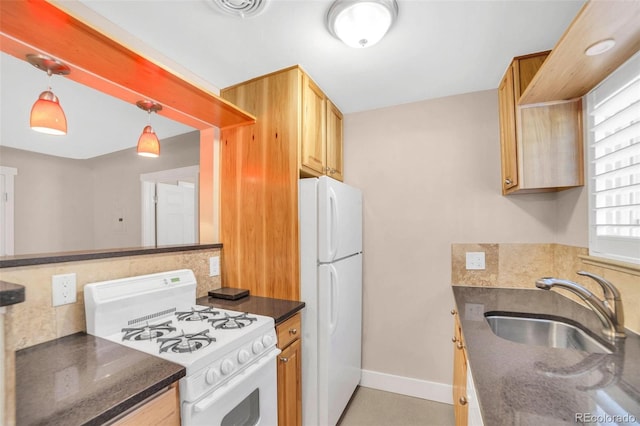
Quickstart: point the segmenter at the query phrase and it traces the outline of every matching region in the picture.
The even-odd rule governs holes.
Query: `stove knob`
[[[256,353],[256,355],[260,353],[264,350],[264,346],[262,342],[260,340],[256,340],[253,344],[252,346],[252,350],[255,355]]]
[[[231,373],[234,369],[234,365],[233,362],[228,359],[225,359],[221,364],[220,370],[221,370],[222,375],[227,375]]]
[[[206,373],[205,378],[206,383],[210,385],[214,384],[216,382],[217,376],[217,375],[214,369],[213,368],[209,368]]]
[[[273,340],[272,336],[268,335],[264,335],[262,339],[262,345],[263,343],[264,347],[268,347],[273,344]]]
[[[237,357],[240,364],[243,364],[249,360],[250,356],[249,352],[247,350],[243,349],[241,350],[240,350]]]

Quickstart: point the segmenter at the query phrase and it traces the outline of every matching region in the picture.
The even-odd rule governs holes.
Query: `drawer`
[[[300,313],[298,313],[287,320],[279,325],[278,325],[276,329],[278,341],[278,348],[282,349],[288,346],[292,342],[301,336],[301,317]]]

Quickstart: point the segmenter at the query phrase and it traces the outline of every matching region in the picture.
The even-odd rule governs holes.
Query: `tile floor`
[[[451,426],[455,425],[452,405],[430,401],[418,398],[362,387],[358,387],[337,426]]]

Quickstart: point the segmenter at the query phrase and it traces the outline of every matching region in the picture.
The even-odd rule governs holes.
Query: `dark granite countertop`
[[[185,376],[184,367],[161,359],[85,333],[77,333],[16,352],[16,417],[18,425],[101,425]]]
[[[0,281],[0,307],[6,306],[19,303],[24,302],[25,298],[25,287],[21,285],[11,283],[3,281]]]
[[[584,326],[602,339],[601,324],[592,311],[555,292],[535,289],[511,289],[452,286],[463,331],[470,366],[484,422],[486,426],[539,425],[551,426],[589,423],[589,416],[600,416],[601,424],[614,424],[612,415],[619,415],[618,422],[628,424],[640,423],[640,337],[627,330],[628,337],[610,354],[589,354],[578,350],[551,348],[516,343],[500,338],[492,332],[483,316],[484,312],[532,313],[566,318]]]
[[[31,266],[46,264],[93,260],[154,254],[179,252],[200,250],[222,248],[222,243],[212,243],[208,244],[194,244],[176,245],[153,247],[141,247],[119,248],[96,250],[89,250],[66,252],[29,254],[8,256],[4,256],[0,257],[0,268]]]
[[[218,308],[238,311],[273,317],[275,321],[276,325],[286,320],[305,307],[304,302],[270,298],[251,295],[234,301],[205,296],[197,299],[196,304],[204,306],[210,306]]]

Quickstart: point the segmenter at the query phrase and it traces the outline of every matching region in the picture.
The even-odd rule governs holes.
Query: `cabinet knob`
[[[281,357],[279,358],[281,362],[286,363],[289,361],[289,358],[285,357]]]
[[[504,182],[506,185],[510,185],[512,184],[512,180],[510,178],[506,178]]]
[[[456,345],[457,348],[459,349],[463,349],[464,345],[463,346],[462,342],[459,341]]]
[[[298,332],[296,328],[291,328],[293,329],[289,329],[289,334],[292,335],[296,335],[297,333]]]
[[[458,341],[456,337],[455,336],[452,338],[452,342],[454,342],[454,343]]]
[[[450,311],[451,315],[456,315],[457,313],[456,309],[453,309]]]
[[[468,402],[466,397],[464,396],[463,396],[459,398],[459,403],[462,405],[466,405]]]

